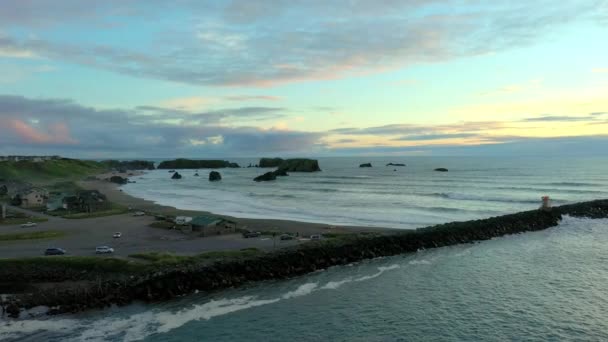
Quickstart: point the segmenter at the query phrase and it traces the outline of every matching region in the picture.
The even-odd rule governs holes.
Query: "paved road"
[[[127,256],[135,253],[157,251],[188,255],[209,251],[249,248],[272,249],[275,244],[271,238],[253,238],[245,239],[240,234],[223,235],[204,238],[181,233],[180,231],[162,229],[148,227],[155,218],[148,216],[134,217],[128,214],[104,217],[83,219],[66,219],[53,217],[47,222],[38,223],[36,227],[22,228],[18,225],[0,225],[0,234],[30,231],[64,231],[66,236],[56,239],[9,241],[0,241],[0,258],[39,256],[49,247],[60,247],[66,249],[69,255],[94,255],[95,247],[105,245],[113,247],[117,256]],[[297,241],[280,241],[277,236],[276,246],[279,247],[301,243]],[[113,239],[112,234],[118,231],[122,232],[122,237],[118,239]]]

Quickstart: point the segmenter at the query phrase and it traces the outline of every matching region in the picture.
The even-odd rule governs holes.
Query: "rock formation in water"
[[[446,168],[437,168],[435,169],[434,170],[434,171],[441,172],[448,172],[448,169]]]
[[[209,174],[209,181],[220,181],[222,178],[220,173],[216,171],[211,171]]]
[[[283,170],[286,172],[314,172],[321,171],[319,165],[318,160],[310,159],[299,158],[297,159],[289,159],[285,160],[278,166],[278,170]]]
[[[386,166],[406,166],[405,164],[401,163],[391,163],[393,162],[386,164]]]
[[[372,167],[372,164],[370,163],[362,163],[364,164],[360,164],[359,167],[361,168],[368,167]]]
[[[276,180],[276,176],[275,172],[268,172],[264,174],[256,177],[255,176],[254,181],[258,182],[265,181],[269,181]]]
[[[182,175],[177,172],[176,172],[172,175],[171,179],[182,179]]]
[[[158,169],[194,169],[209,168],[213,169],[218,168],[239,168],[240,166],[236,163],[232,163],[228,161],[220,160],[199,160],[181,159],[182,158],[168,161],[164,161],[159,164]]]
[[[282,169],[278,169],[272,172],[277,176],[289,176],[286,170]]]
[[[284,159],[280,158],[261,158],[258,165],[262,168],[275,167],[279,167],[284,161]]]

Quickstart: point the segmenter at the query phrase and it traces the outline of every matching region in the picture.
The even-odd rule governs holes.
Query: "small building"
[[[35,187],[31,187],[16,194],[13,199],[13,203],[14,203],[24,208],[42,207],[46,207],[49,195],[48,191],[42,188]]]
[[[221,217],[213,216],[198,216],[193,218],[190,224],[192,228],[192,231],[200,231],[202,236],[210,235],[214,235],[227,234],[236,232],[236,222],[225,219]]]

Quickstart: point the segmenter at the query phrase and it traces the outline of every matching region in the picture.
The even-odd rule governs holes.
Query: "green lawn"
[[[38,184],[62,179],[80,179],[86,176],[103,172],[109,168],[105,165],[94,161],[90,161],[71,159],[61,159],[42,162],[24,161],[15,162],[9,161],[0,163],[0,179],[6,179],[30,182]]]
[[[82,212],[70,214],[62,215],[63,218],[70,219],[81,219],[99,217],[110,216],[124,214],[128,212],[128,208],[114,208],[107,210],[103,211],[99,211],[90,213]]]
[[[38,231],[36,232],[13,233],[9,234],[0,234],[0,241],[11,241],[22,240],[43,239],[49,239],[63,237],[65,234],[65,232],[55,231]]]

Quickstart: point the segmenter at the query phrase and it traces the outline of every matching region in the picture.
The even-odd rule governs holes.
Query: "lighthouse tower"
[[[539,209],[546,211],[550,211],[551,209],[550,197],[548,196],[543,196],[541,197],[542,203],[541,208]]]

